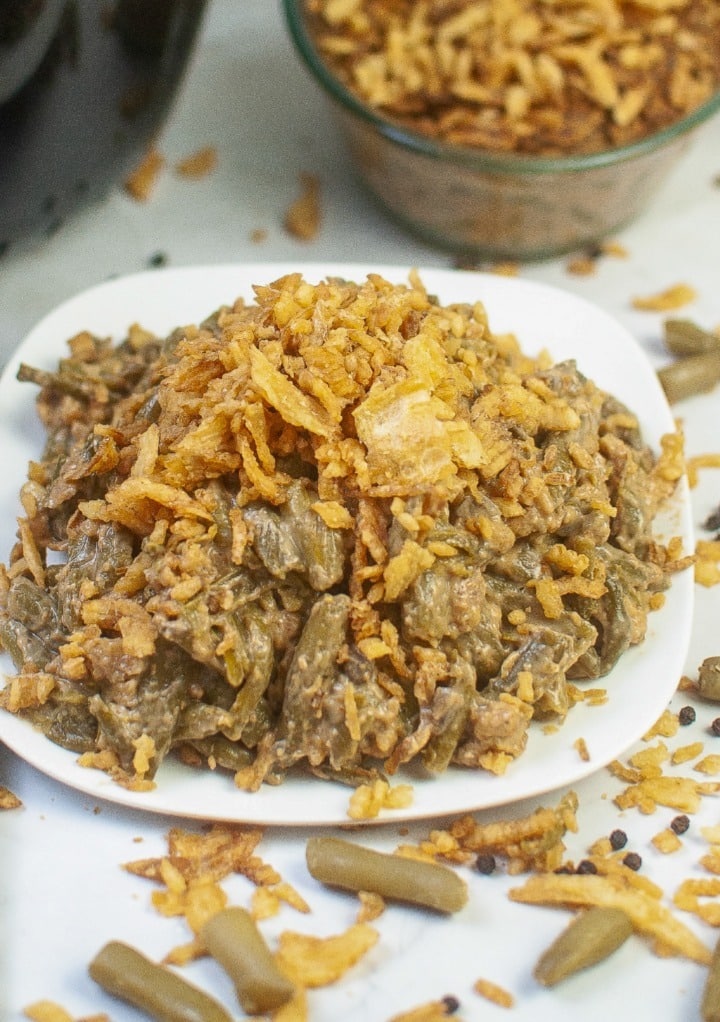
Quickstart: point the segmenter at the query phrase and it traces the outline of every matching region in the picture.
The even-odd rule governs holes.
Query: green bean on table
[[[120,941],[112,941],[103,946],[89,965],[90,977],[109,993],[122,999],[145,1012],[158,1022],[233,1022],[232,1017],[224,1007],[206,993],[184,979],[168,968],[151,960],[134,948]]]
[[[292,998],[294,990],[292,982],[279,970],[269,949],[250,914],[243,908],[234,906],[223,910],[210,917],[200,931],[200,938],[205,948],[230,977],[234,984],[238,999],[244,1011],[251,1015],[274,1011]]]
[[[538,982],[547,987],[553,986],[577,972],[600,962],[619,948],[632,933],[632,925],[626,914],[615,907],[595,906],[579,913],[568,926],[541,956],[534,970],[534,975]]]
[[[713,351],[703,352],[680,358],[657,371],[658,377],[668,400],[672,404],[694,395],[711,391],[720,381],[720,348]]]
[[[720,337],[717,333],[704,329],[691,320],[670,318],[664,321],[664,338],[666,348],[675,355],[685,357],[720,350]]]
[[[338,838],[312,837],[306,843],[306,860],[311,876],[325,884],[353,891],[363,891],[376,893],[389,900],[396,900],[424,906],[443,913],[458,912],[467,902],[467,886],[461,877],[453,870],[436,863],[419,861],[362,847]]]
[[[713,702],[720,702],[720,656],[711,656],[704,659],[699,668],[698,673],[698,689],[699,693],[703,698]]]

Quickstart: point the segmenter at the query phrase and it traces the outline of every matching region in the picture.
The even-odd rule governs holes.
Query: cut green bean
[[[111,941],[101,949],[90,964],[89,971],[91,978],[109,993],[145,1012],[158,1022],[232,1022],[232,1017],[223,1006],[197,987],[189,983],[170,969],[149,959],[140,952],[123,942]]]
[[[698,675],[698,690],[701,696],[706,699],[713,702],[720,702],[720,656],[712,656],[704,659],[699,668]]]
[[[658,370],[658,377],[668,400],[672,404],[689,397],[710,391],[720,382],[720,350],[686,356]]]
[[[664,335],[666,348],[675,355],[683,357],[720,350],[720,336],[713,332],[702,328],[691,320],[685,319],[669,318],[664,321]]]
[[[632,933],[632,925],[626,914],[617,908],[594,906],[580,913],[541,956],[533,972],[537,981],[547,987],[553,986],[572,975],[601,961],[618,949]]]
[[[701,1003],[701,1017],[704,1022],[720,1022],[720,939],[715,946],[710,964],[703,991]]]
[[[467,902],[467,886],[461,877],[451,869],[437,864],[374,851],[337,838],[314,837],[308,840],[306,847],[306,859],[309,871],[314,878],[327,885],[357,892],[364,891],[376,893],[389,900],[396,900],[424,906],[443,913],[458,912]]]
[[[293,984],[278,968],[269,949],[250,914],[240,907],[231,907],[215,914],[205,923],[200,932],[201,942],[209,953],[227,973],[234,984],[238,999],[246,1014],[254,1015],[274,1011],[290,1000],[294,992]]]

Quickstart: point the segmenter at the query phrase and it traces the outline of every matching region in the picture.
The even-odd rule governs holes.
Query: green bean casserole
[[[653,520],[683,471],[681,437],[669,433],[658,455],[643,441],[634,414],[567,362],[524,354],[516,337],[492,332],[483,304],[440,305],[414,273],[402,287],[372,274],[359,284],[333,278],[312,284],[299,273],[254,288],[254,298],[222,307],[200,325],[178,328],[162,339],[134,324],[121,344],[81,332],[54,372],[22,366],[19,378],[35,383],[47,441],[41,460],[30,463],[15,546],[0,573],[0,640],[17,667],[0,697],[4,710],[25,716],[51,739],[129,787],[150,787],[161,761],[171,751],[186,763],[230,770],[244,790],[279,783],[291,768],[355,785],[394,773],[405,763],[433,773],[454,765],[500,774],[523,752],[531,720],[560,721],[583,695],[583,684],[607,674],[628,646],[639,643],[679,561],[677,550],[653,537]]]

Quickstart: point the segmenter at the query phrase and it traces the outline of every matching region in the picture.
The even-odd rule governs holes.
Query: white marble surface
[[[163,252],[172,266],[202,263],[334,260],[448,267],[452,256],[419,244],[383,216],[360,188],[334,134],[325,101],[293,55],[276,0],[212,0],[197,53],[159,145],[170,163],[203,145],[216,145],[220,164],[212,176],[192,183],[164,174],[150,202],[140,206],[119,190],[34,247],[0,261],[0,363],[6,360],[27,331],[59,302],[109,277],[144,269],[155,252]],[[20,1020],[24,1006],[43,997],[62,1003],[75,1019],[105,1011],[116,1022],[131,1022],[140,1016],[104,996],[86,976],[86,964],[105,939],[124,938],[157,957],[188,937],[181,920],[161,918],[150,906],[150,885],[121,871],[120,862],[163,852],[169,820],[98,803],[48,780],[6,750],[0,750],[0,781],[22,797],[24,808],[0,814],[0,1019]],[[704,970],[681,960],[657,958],[644,942],[634,937],[611,963],[550,993],[534,985],[530,973],[538,952],[565,923],[565,913],[513,905],[506,897],[511,878],[471,878],[471,902],[458,920],[438,920],[409,909],[391,909],[379,923],[382,939],[367,960],[337,986],[311,994],[312,1021],[380,1022],[427,999],[453,994],[461,1001],[460,1018],[604,1022],[611,1017],[639,1022],[687,1022],[698,1017]],[[633,311],[631,299],[683,281],[695,286],[698,298],[682,312],[706,326],[720,325],[720,186],[720,120],[709,124],[643,217],[619,235],[629,257],[601,259],[591,277],[571,276],[565,258],[520,268],[526,277],[563,286],[603,306],[629,327],[657,367],[665,360],[660,343],[661,315]],[[570,854],[579,860],[592,840],[621,825],[644,860],[642,870],[671,894],[684,876],[700,875],[701,825],[720,823],[720,801],[708,798],[692,821],[681,852],[661,857],[648,842],[675,814],[666,809],[651,817],[617,811],[611,800],[619,785],[603,770],[578,786],[581,828],[569,838]],[[261,853],[304,893],[315,909],[307,918],[287,909],[266,925],[269,936],[284,928],[326,933],[342,930],[355,916],[353,900],[322,894],[306,875],[303,859],[304,832],[266,834]],[[285,210],[297,193],[300,171],[316,172],[321,178],[323,223],[317,239],[306,244],[288,236],[282,227]],[[720,391],[678,406],[690,455],[719,450]],[[720,591],[696,588],[696,619],[686,670],[692,675],[703,657],[720,653]],[[720,471],[706,469],[692,498],[697,526],[720,500]],[[512,1012],[484,1003],[470,988],[479,975],[501,983],[516,995]],[[229,986],[210,962],[194,965],[189,973],[235,1011]],[[670,743],[702,739],[715,752],[708,726],[720,708],[697,705],[698,721]],[[389,826],[367,840],[390,849],[399,839],[399,826]],[[238,879],[227,887],[236,901],[247,902],[249,887]],[[710,947],[717,933],[689,920]],[[427,832],[423,824],[411,827],[411,839]],[[252,241],[255,229],[268,232],[263,242]]]

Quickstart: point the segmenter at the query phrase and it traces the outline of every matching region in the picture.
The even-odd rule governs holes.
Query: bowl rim
[[[622,163],[656,151],[690,133],[720,111],[720,87],[708,100],[680,119],[661,129],[630,143],[597,152],[570,156],[540,156],[499,153],[489,150],[445,143],[385,119],[360,100],[332,73],[320,54],[307,27],[303,10],[304,0],[281,0],[291,37],[301,58],[320,86],[342,107],[359,117],[384,137],[399,146],[429,158],[446,161],[491,173],[551,174],[561,172],[577,172]]]

